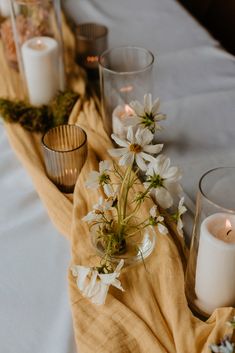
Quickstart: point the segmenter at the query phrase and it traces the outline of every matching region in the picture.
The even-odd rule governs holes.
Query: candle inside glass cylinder
[[[54,38],[48,37],[36,37],[26,41],[22,46],[22,56],[26,82],[30,103],[36,105],[48,104],[49,102],[55,95],[59,89],[63,89],[65,87],[61,87],[61,73],[59,65],[59,47],[57,42]]]
[[[235,306],[235,215],[223,213],[217,213],[208,217],[202,222],[200,230],[200,236],[198,254],[196,269],[195,287],[195,291],[197,298],[196,302],[195,302],[202,312],[210,315],[217,307],[231,306]]]
[[[47,45],[39,38],[34,41],[30,41],[28,45],[29,47],[29,48],[40,51],[43,50],[47,49]]]
[[[98,73],[98,67],[99,55],[107,49],[108,41],[108,30],[106,26],[100,24],[94,23],[84,23],[77,26],[76,32],[76,46],[77,62],[83,67],[89,71],[94,74]]]
[[[7,0],[0,0],[0,15],[4,17],[6,17],[10,16],[11,12],[10,6],[10,2]]]
[[[125,119],[129,118],[133,116],[134,116],[134,112],[132,108],[127,104],[123,105],[118,105],[114,110],[112,116],[112,126],[113,132],[121,138],[125,138],[126,136],[128,127],[126,126],[125,125]]]

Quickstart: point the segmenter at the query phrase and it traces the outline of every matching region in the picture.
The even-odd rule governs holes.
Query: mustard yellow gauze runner
[[[188,307],[184,289],[184,269],[182,263],[182,258],[179,254],[179,243],[176,244],[173,228],[169,235],[162,235],[157,232],[157,240],[155,249],[151,256],[146,260],[146,270],[142,263],[123,269],[119,278],[125,291],[122,292],[112,287],[109,291],[105,304],[100,306],[93,305],[87,298],[83,297],[77,288],[75,279],[68,268],[68,279],[74,331],[78,352],[83,353],[159,353],[192,353],[209,352],[209,344],[217,342],[226,334],[231,333],[231,329],[225,323],[235,315],[235,308],[223,308],[215,310],[212,316],[205,323],[193,315]],[[25,131],[18,125],[5,125],[9,140],[18,157],[31,176],[37,191],[48,212],[50,219],[61,233],[66,236],[71,243],[72,255],[71,264],[90,266],[96,263],[96,257],[90,241],[88,225],[80,219],[91,210],[93,204],[97,202],[99,196],[97,192],[87,190],[84,184],[88,174],[92,170],[96,169],[100,160],[109,159],[107,149],[111,147],[111,142],[104,131],[101,119],[93,99],[88,100],[80,99],[75,106],[70,118],[70,123],[78,123],[87,132],[89,148],[87,161],[77,181],[73,196],[62,194],[47,178],[40,145],[40,135]],[[9,71],[5,64],[1,52],[0,83],[0,97],[12,97],[19,96],[18,92],[11,84]],[[78,85],[80,92],[84,92],[84,85],[81,81]]]

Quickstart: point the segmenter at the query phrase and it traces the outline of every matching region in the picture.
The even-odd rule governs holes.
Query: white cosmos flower
[[[219,345],[215,344],[211,344],[209,347],[211,351],[211,352],[216,353],[234,353],[235,344],[231,342],[230,341],[230,340],[226,338],[222,340],[222,341]]]
[[[124,291],[120,281],[117,279],[120,275],[120,271],[124,264],[124,260],[122,258],[114,271],[114,272],[106,274],[99,273],[97,269],[92,267],[88,267],[75,265],[70,268],[74,277],[77,277],[77,286],[84,296],[90,299],[92,303],[99,305],[104,304],[105,302],[110,285],[114,286],[122,291]]]
[[[111,165],[110,161],[104,160],[106,161],[101,161],[99,164],[99,172],[97,171],[91,171],[89,175],[85,184],[87,187],[88,188],[93,188],[97,189],[99,186],[103,186],[105,191],[106,190],[108,191],[106,192],[111,192],[110,177],[108,171],[110,170],[111,166]]]
[[[93,210],[88,213],[87,215],[82,218],[83,221],[90,222],[97,221],[101,220],[105,212],[106,211],[110,210],[112,206],[112,201],[105,201],[104,202],[103,197],[100,197],[98,201],[98,203],[93,206]]]
[[[180,235],[184,235],[182,233],[183,226],[183,223],[181,217],[187,210],[185,206],[183,205],[184,203],[184,197],[182,197],[179,202],[177,214],[177,230]]]
[[[151,189],[151,194],[155,197],[156,201],[159,205],[165,209],[171,207],[173,203],[173,195],[178,194],[182,190],[178,181],[180,180],[182,176],[178,168],[179,167],[170,166],[170,159],[163,155],[159,155],[154,161],[149,164],[146,174],[147,176],[147,181],[144,183],[145,187]]]
[[[123,166],[125,165],[132,166],[135,160],[138,166],[142,170],[146,170],[147,166],[146,161],[150,162],[155,159],[149,154],[157,154],[162,150],[163,144],[152,145],[151,143],[153,138],[153,134],[147,129],[138,128],[135,134],[132,127],[128,127],[127,139],[122,139],[114,134],[111,135],[112,139],[122,148],[111,149],[108,151],[111,156],[116,157],[121,157],[119,161],[119,165]]]
[[[156,224],[160,233],[164,235],[165,235],[169,232],[168,231],[167,227],[163,224],[164,220],[164,217],[158,214],[157,210],[157,206],[155,204],[150,210],[150,216],[151,216],[155,226]]]
[[[160,121],[166,119],[165,115],[158,112],[158,111],[160,107],[160,101],[158,97],[152,104],[152,96],[151,94],[147,94],[145,95],[144,96],[144,104],[142,104],[138,101],[133,101],[129,104],[130,106],[133,110],[136,115],[136,116],[125,119],[125,125],[128,126],[139,126],[139,125],[145,128],[147,128],[153,133],[158,130],[160,130],[163,128],[157,123]]]

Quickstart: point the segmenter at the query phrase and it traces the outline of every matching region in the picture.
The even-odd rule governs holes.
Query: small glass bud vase
[[[129,233],[127,232],[121,237],[117,234],[106,231],[106,232],[99,227],[93,227],[91,231],[91,239],[92,243],[96,250],[97,254],[103,258],[107,253],[107,248],[108,250],[109,260],[114,263],[119,263],[120,260],[123,259],[126,265],[131,265],[144,260],[153,252],[155,245],[156,234],[153,226],[149,225],[147,227],[141,230],[135,231],[134,232],[132,228]]]
[[[235,307],[235,203],[235,167],[221,167],[209,171],[202,176],[199,183],[195,220],[189,258],[186,275],[186,295],[191,309],[196,313],[206,318],[210,316],[216,308],[223,307]]]
[[[11,0],[11,23],[14,36],[15,50],[15,58],[11,58],[19,69],[21,74],[26,96],[32,105],[38,105],[47,104],[55,95],[60,90],[64,91],[65,82],[62,33],[61,22],[61,11],[60,0]]]

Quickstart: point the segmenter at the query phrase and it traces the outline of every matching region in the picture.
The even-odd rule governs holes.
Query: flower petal
[[[88,176],[86,183],[85,181],[85,186],[88,188],[98,188],[99,186],[99,178],[100,174],[96,171],[91,171]]]
[[[160,107],[160,101],[159,97],[157,98],[156,99],[153,103],[152,106],[152,112],[155,116],[157,114]]]
[[[107,295],[109,289],[109,285],[105,285],[100,283],[99,288],[99,289],[96,294],[94,294],[91,298],[91,302],[94,304],[99,305],[103,305],[105,303]]]
[[[160,152],[161,152],[162,148],[163,148],[163,144],[158,144],[154,145],[150,145],[144,146],[143,151],[144,151],[151,154],[156,154]]]
[[[110,197],[114,195],[114,192],[111,185],[109,184],[104,184],[103,187],[105,193],[107,197]]]
[[[172,179],[172,181],[176,181],[180,179],[182,175],[178,167],[173,166],[166,169],[162,172],[162,176],[163,178]]]
[[[111,164],[109,160],[103,160],[105,161],[101,161],[99,164],[99,170],[100,174],[103,174],[105,171],[110,170],[111,166]]]
[[[121,166],[125,166],[125,165],[129,166],[133,164],[135,158],[134,153],[133,153],[127,152],[129,153],[125,153],[122,157],[121,159],[120,157],[119,164]]]
[[[177,230],[180,235],[183,235],[182,231],[183,227],[183,223],[180,217],[179,216],[177,223]]]
[[[128,142],[127,141],[120,138],[116,135],[114,134],[112,134],[111,137],[118,145],[122,147],[126,147],[128,146]]]
[[[141,156],[141,152],[140,154],[136,154],[135,159],[138,166],[141,170],[145,171],[147,170],[147,166],[145,162],[144,161],[144,160]]]
[[[109,149],[108,152],[112,157],[119,157],[128,152],[128,148],[124,147],[126,148],[119,148],[113,149]]]
[[[152,217],[155,218],[157,217],[157,206],[155,205],[153,205],[150,210],[149,212]]]
[[[160,223],[158,223],[157,226],[158,229],[161,234],[165,235],[169,232],[168,231],[167,227]]]
[[[152,96],[149,92],[148,94],[145,94],[144,97],[144,109],[145,113],[146,113],[150,114],[152,110]]]
[[[135,126],[141,123],[141,119],[142,118],[138,117],[132,116],[134,117],[129,117],[124,120],[123,123],[124,127]]]
[[[150,144],[152,142],[153,138],[154,135],[153,135],[149,129],[145,128],[146,129],[140,129],[139,133],[140,143],[143,147]]]
[[[140,152],[139,155],[145,160],[150,162],[154,162],[155,158],[152,156],[144,152]]]
[[[142,116],[144,112],[144,108],[142,104],[138,101],[137,100],[130,102],[129,106],[133,109],[138,116]]]
[[[94,270],[92,270],[91,277],[88,284],[83,291],[83,293],[86,297],[90,298],[91,297],[97,293],[99,289],[99,285],[97,285],[97,281],[98,271]]]
[[[133,127],[131,126],[128,127],[127,136],[127,140],[131,142],[132,144],[134,141],[134,136]]]
[[[166,209],[172,206],[173,202],[172,196],[171,195],[168,190],[162,187],[160,188],[154,189],[154,194],[156,201],[162,208]]]
[[[77,277],[77,287],[82,291],[84,290],[85,284],[86,279],[88,275],[91,271],[91,268],[82,266],[77,266],[75,265],[71,267],[72,273],[73,275]]]

